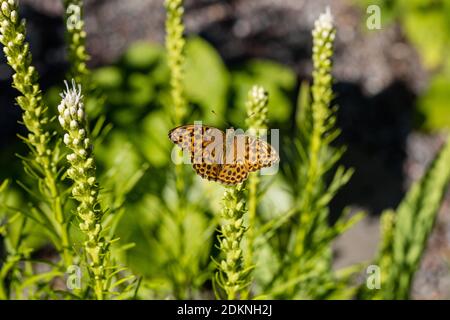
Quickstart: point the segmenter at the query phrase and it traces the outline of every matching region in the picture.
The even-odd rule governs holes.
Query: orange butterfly
[[[170,140],[189,153],[193,167],[197,174],[206,179],[216,181],[226,185],[234,185],[242,182],[248,177],[248,173],[266,167],[270,167],[279,161],[279,156],[273,147],[268,143],[263,140],[246,135],[229,135],[214,127],[196,124],[194,125],[185,125],[174,128],[169,133]]]

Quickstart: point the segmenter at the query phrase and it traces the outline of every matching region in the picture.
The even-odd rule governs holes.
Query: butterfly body
[[[251,136],[239,134],[234,134],[234,130],[227,130],[227,134],[216,128],[209,126],[195,124],[193,125],[185,125],[172,129],[169,133],[169,137],[171,141],[181,147],[185,151],[189,153],[193,168],[197,174],[206,179],[219,182],[226,185],[235,185],[247,179],[249,172],[256,171],[262,168],[271,166],[279,161],[278,155],[272,146],[263,140],[255,138]]]

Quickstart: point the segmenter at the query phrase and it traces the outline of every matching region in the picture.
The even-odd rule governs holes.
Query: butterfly
[[[221,183],[227,185],[235,185],[242,182],[247,179],[249,172],[257,171],[265,167],[270,167],[280,161],[278,154],[270,144],[263,140],[248,135],[228,134],[230,131],[226,134],[221,130],[211,126],[195,124],[190,124],[177,127],[169,131],[169,139],[189,154],[193,168],[197,174],[203,178]]]

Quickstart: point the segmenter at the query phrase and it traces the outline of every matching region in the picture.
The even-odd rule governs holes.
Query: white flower
[[[84,110],[80,107],[77,112],[78,119],[81,120],[84,118]]]
[[[16,10],[13,10],[10,15],[10,18],[13,23],[16,23],[18,20],[18,14]]]
[[[70,153],[72,154],[67,155],[67,157],[66,157],[69,162],[71,162],[75,161],[77,157],[75,153]]]
[[[78,129],[78,122],[75,120],[71,120],[70,123],[70,129],[74,130],[77,129]]]
[[[63,128],[65,125],[65,121],[63,117],[62,116],[58,116],[59,123],[60,123]]]
[[[70,144],[70,139],[71,141],[69,134],[65,133],[67,134],[64,134],[64,136],[63,140],[66,145]]]
[[[329,7],[327,7],[325,13],[322,13],[319,17],[315,22],[315,27],[314,31],[322,32],[331,30],[333,27],[334,19]]]
[[[63,117],[66,119],[70,119],[70,113],[69,109],[65,109],[63,113]]]
[[[1,6],[1,10],[6,17],[9,17],[11,12],[10,8],[7,2],[3,2]]]

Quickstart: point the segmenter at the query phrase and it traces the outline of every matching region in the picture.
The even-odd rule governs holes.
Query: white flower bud
[[[1,10],[3,14],[7,17],[9,17],[11,12],[10,8],[9,7],[8,3],[4,2],[3,2],[1,6]]]
[[[79,145],[79,141],[80,143],[79,139],[75,138],[74,140],[73,138],[73,143],[75,146]]]
[[[95,184],[95,177],[89,177],[87,180],[88,184],[92,186],[93,185]]]
[[[317,30],[329,30],[333,28],[333,20],[334,20],[329,7],[327,7],[325,13],[321,14],[315,23],[315,26]]]
[[[66,119],[70,119],[70,113],[69,109],[65,109],[63,113],[64,118]]]
[[[58,119],[61,126],[64,127],[65,125],[65,121],[63,117],[62,116],[58,116]]]
[[[1,20],[1,26],[2,28],[7,29],[9,26],[9,22],[7,20],[3,20],[2,22]]]
[[[23,34],[21,33],[17,34],[17,35],[15,40],[20,43],[22,43],[25,38]]]
[[[77,157],[75,153],[72,153],[66,156],[66,157],[69,162],[71,162],[75,161]]]
[[[84,139],[83,138],[85,137],[86,133],[85,129],[79,129],[78,133],[79,133],[80,138]]]
[[[93,158],[88,158],[85,163],[86,167],[90,167],[92,166],[94,161],[93,162]]]
[[[18,19],[18,14],[16,10],[13,10],[10,15],[11,20],[13,23],[17,23]]]
[[[84,117],[84,110],[81,108],[79,108],[77,114],[79,120],[82,120]]]
[[[61,102],[58,106],[57,108],[59,113],[63,113],[64,111],[65,106],[63,102]]]
[[[67,174],[71,177],[73,177],[75,174],[75,169],[71,167],[72,168],[70,168],[67,170]]]
[[[77,112],[77,111],[76,107],[70,107],[70,113],[73,117]]]
[[[81,149],[79,152],[79,154],[83,157],[87,156],[87,151],[85,149]]]
[[[78,129],[78,122],[75,120],[71,120],[70,123],[70,129],[73,130]],[[66,111],[68,111],[67,109]]]
[[[64,134],[64,136],[63,140],[66,145],[69,145],[70,143],[70,139],[71,141],[69,134],[65,133],[67,134]]]

